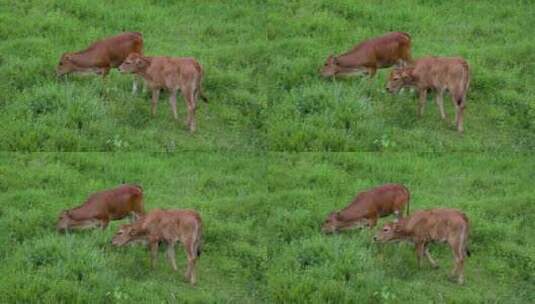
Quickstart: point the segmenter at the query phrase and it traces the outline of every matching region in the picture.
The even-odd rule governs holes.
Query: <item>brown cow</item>
[[[455,258],[455,265],[452,271],[451,276],[453,279],[456,275],[458,283],[463,284],[464,280],[464,258],[471,255],[467,248],[467,244],[470,228],[468,219],[465,214],[456,209],[436,208],[415,212],[411,216],[402,219],[397,222],[385,224],[383,228],[379,230],[374,238],[375,241],[384,242],[402,240],[413,242],[416,246],[416,250],[418,265],[421,266],[421,258],[425,255],[433,267],[437,268],[438,266],[431,256],[428,250],[428,244],[434,241],[439,242],[447,242],[452,250]]]
[[[155,116],[159,94],[161,89],[166,89],[170,91],[169,101],[171,106],[174,118],[178,120],[176,105],[176,95],[178,90],[180,90],[186,102],[188,110],[187,125],[191,132],[195,132],[196,127],[195,114],[197,104],[197,100],[199,96],[206,102],[208,101],[202,92],[203,68],[194,58],[150,57],[146,57],[135,53],[129,55],[119,68],[122,73],[133,73],[143,77],[146,83],[152,89],[152,115]]]
[[[86,50],[76,52],[67,52],[62,55],[56,70],[58,77],[72,72],[83,73],[94,73],[102,75],[104,77],[109,73],[110,69],[118,67],[126,58],[132,52],[143,54],[143,41],[142,34],[137,32],[127,32],[92,43]],[[137,84],[134,78],[133,89],[134,94],[137,90]]]
[[[403,65],[411,60],[411,39],[408,33],[401,32],[392,32],[385,35],[364,41],[354,47],[349,51],[338,56],[330,55],[327,59],[321,72],[322,77],[331,77],[363,71],[373,78],[378,68],[385,68],[397,64]]]
[[[135,216],[144,214],[143,201],[143,189],[137,185],[122,185],[116,188],[92,194],[81,206],[61,212],[57,225],[57,230],[61,232],[70,229],[86,229],[98,227],[105,229],[111,220],[118,220],[124,218],[129,215]]]
[[[340,211],[330,213],[327,217],[322,226],[322,231],[326,233],[331,233],[354,228],[359,228],[364,226],[373,227],[376,225],[379,217],[383,217],[394,213],[399,219],[406,204],[407,206],[406,210],[409,214],[409,207],[410,193],[405,186],[398,184],[387,184],[359,193],[349,205]]]
[[[446,58],[448,57],[426,57],[416,60],[409,66],[392,70],[387,85],[387,90],[392,93],[397,93],[403,87],[415,87],[419,92],[420,97],[419,108],[419,115],[422,116],[424,112],[424,107],[427,100],[427,94],[428,90],[436,90],[437,94],[436,101],[439,108],[442,119],[446,119],[443,103],[443,95],[446,90],[450,93],[454,105],[456,109],[456,116],[455,120],[458,132],[463,132],[463,113],[466,106],[466,95],[469,88],[470,80],[469,64],[463,59],[458,57]]]
[[[113,246],[123,246],[129,243],[133,243],[140,242],[147,243],[151,254],[151,264],[154,268],[156,261],[159,242],[163,242],[167,244],[167,256],[174,271],[177,271],[174,246],[178,240],[184,245],[188,260],[188,266],[185,275],[185,279],[193,285],[196,283],[195,265],[197,259],[201,253],[202,221],[200,216],[196,211],[190,210],[163,210],[157,209],[152,211],[132,224],[122,225],[112,240]]]

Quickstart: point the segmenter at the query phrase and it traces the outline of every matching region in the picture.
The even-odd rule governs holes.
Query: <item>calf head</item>
[[[386,88],[388,92],[393,94],[397,94],[401,88],[412,85],[413,81],[412,68],[405,67],[403,68],[396,68],[391,71]]]
[[[388,223],[384,225],[382,229],[378,230],[376,234],[373,239],[374,239],[374,241],[382,242],[386,242],[393,241],[401,239],[402,234],[401,233],[401,226],[399,222],[394,222],[392,223]]]
[[[334,76],[338,73],[339,69],[338,62],[335,56],[334,55],[330,55],[325,62],[323,67],[320,73],[322,77],[330,77]]]
[[[118,68],[119,71],[123,73],[136,73],[140,72],[144,70],[149,66],[150,62],[144,57],[137,53],[131,53],[123,62]]]
[[[56,227],[58,232],[64,232],[70,229],[85,229],[97,227],[102,223],[97,219],[77,219],[72,216],[68,210],[65,210],[60,213]]]
[[[57,67],[56,72],[57,76],[62,76],[69,73],[78,71],[77,65],[75,64],[74,59],[73,60],[74,56],[72,53],[64,53],[61,57]]]
[[[122,225],[115,235],[113,236],[112,241],[112,245],[120,247],[129,244],[129,243],[142,242],[145,240],[145,232],[135,223],[133,224],[128,224]]]

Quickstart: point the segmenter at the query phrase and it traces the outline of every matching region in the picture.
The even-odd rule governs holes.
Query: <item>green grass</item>
[[[535,23],[535,8],[530,1],[446,1],[360,1],[348,0],[326,1],[54,1],[5,1],[0,1],[0,95],[0,120],[5,124],[0,133],[0,149],[14,151],[218,151],[225,150],[336,151],[524,151],[535,149],[535,59],[533,38],[525,32]],[[458,135],[452,126],[440,121],[434,101],[430,100],[424,118],[416,117],[416,95],[409,93],[394,97],[384,91],[388,70],[382,70],[372,82],[359,76],[333,81],[321,79],[317,72],[329,53],[342,53],[359,41],[394,30],[407,31],[413,36],[413,57],[432,55],[465,57],[472,67],[472,79],[466,114],[466,135]],[[180,124],[172,121],[166,94],[161,98],[157,118],[149,117],[149,94],[132,96],[130,92],[131,78],[114,70],[104,85],[98,77],[72,76],[60,81],[54,77],[54,69],[62,52],[83,49],[92,41],[126,30],[143,32],[147,55],[196,56],[206,69],[205,91],[211,100],[211,104],[201,104],[198,112],[199,132],[191,137],[184,127],[185,107],[180,100]],[[449,100],[446,108],[451,124],[453,109]]]
[[[166,154],[132,153],[52,153],[28,154],[4,153],[0,157],[0,302],[84,303],[89,302],[268,303],[528,303],[534,302],[535,244],[535,212],[532,182],[535,177],[535,160],[530,155],[488,154],[336,153],[293,154],[285,153],[191,153]],[[172,273],[162,251],[156,269],[150,270],[147,250],[141,247],[113,248],[109,240],[122,221],[112,223],[108,229],[62,235],[55,232],[54,226],[59,210],[79,204],[90,192],[114,186],[123,182],[139,183],[144,186],[146,208],[196,208],[201,214],[205,222],[204,249],[198,266],[199,276],[198,286],[193,288],[181,280],[186,261],[183,251],[177,250],[179,273]],[[357,191],[386,182],[401,182],[408,186],[412,193],[411,210],[440,206],[460,208],[470,217],[472,228],[469,244],[472,254],[466,263],[466,285],[460,286],[447,280],[453,256],[446,246],[433,245],[431,251],[442,267],[436,271],[427,266],[417,269],[413,247],[407,244],[378,246],[371,241],[374,231],[363,230],[328,236],[320,233],[319,226],[327,213],[344,206]]]
[[[532,187],[535,174],[535,94],[535,45],[530,30],[535,22],[535,7],[532,1],[374,1],[350,0],[180,1],[0,0],[0,122],[0,212],[0,303],[486,303],[535,303],[535,198]],[[177,250],[179,273],[173,273],[161,253],[157,268],[150,270],[148,254],[143,247],[113,248],[109,241],[122,221],[112,223],[106,231],[90,231],[60,235],[53,228],[59,212],[82,202],[90,193],[126,182],[143,184],[147,208],[196,208],[205,220],[204,251],[199,263],[199,286],[192,288],[181,280],[186,261],[183,252]],[[404,183],[412,192],[411,210],[440,206],[460,208],[470,217],[473,229],[469,244],[473,255],[466,263],[466,286],[459,286],[446,280],[453,259],[448,248],[436,245],[430,248],[441,269],[417,268],[414,250],[409,244],[376,245],[371,241],[374,231],[362,230],[326,237],[318,229],[326,214],[347,204],[357,191],[388,182]],[[413,40],[413,55],[464,56],[471,65],[472,78],[465,118],[465,135],[459,135],[452,126],[440,121],[435,102],[430,99],[424,116],[417,118],[415,93],[391,96],[383,90],[389,70],[381,70],[374,80],[354,76],[334,81],[319,78],[318,71],[329,53],[341,53],[361,40],[390,31],[409,31]],[[131,95],[131,77],[113,70],[104,83],[98,76],[55,77],[55,67],[62,52],[84,49],[91,41],[125,31],[140,31],[144,35],[146,55],[195,56],[205,67],[204,90],[211,103],[198,105],[198,132],[191,136],[185,127],[185,106],[179,98],[179,123],[172,121],[166,94],[161,95],[157,116],[150,117],[150,93]],[[450,122],[454,114],[449,100],[445,105]]]

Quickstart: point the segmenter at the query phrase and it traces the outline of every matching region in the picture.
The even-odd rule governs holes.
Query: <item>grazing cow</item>
[[[349,51],[338,56],[330,55],[327,59],[321,72],[322,77],[331,77],[363,71],[372,77],[376,74],[377,69],[389,67],[398,64],[403,65],[411,60],[411,39],[409,34],[401,32],[393,32],[385,35],[364,41],[354,47]]]
[[[452,97],[452,101],[456,109],[456,116],[455,120],[458,132],[463,132],[463,113],[466,106],[466,95],[469,88],[470,76],[469,65],[464,59],[457,57],[450,58],[444,57],[426,57],[414,61],[410,66],[400,68],[392,70],[387,85],[387,90],[395,95],[403,87],[415,87],[419,92],[420,97],[419,108],[419,115],[422,116],[424,112],[424,107],[427,100],[428,89],[437,91],[436,101],[439,108],[442,119],[446,119],[443,103],[443,94],[447,89]]]
[[[451,274],[451,278],[457,277],[458,283],[463,284],[464,280],[464,258],[471,255],[467,248],[467,244],[470,228],[468,219],[465,214],[455,209],[437,208],[415,212],[411,216],[401,219],[397,222],[385,224],[383,228],[379,230],[374,238],[375,241],[384,242],[402,240],[413,242],[416,246],[416,250],[418,265],[421,266],[421,258],[425,255],[433,267],[437,268],[438,266],[431,256],[428,250],[428,244],[434,241],[439,242],[447,242],[452,250],[455,258],[455,265]]]
[[[123,246],[130,243],[142,242],[147,243],[151,254],[151,264],[153,268],[156,262],[158,247],[160,242],[166,243],[167,247],[167,256],[174,271],[177,271],[174,246],[178,240],[184,245],[188,260],[188,266],[184,278],[194,286],[196,282],[195,266],[197,258],[201,255],[202,220],[200,216],[196,211],[190,210],[165,210],[157,209],[152,211],[132,224],[122,225],[112,240],[113,246]]]
[[[180,90],[186,102],[188,110],[187,125],[192,133],[196,130],[195,113],[197,104],[197,100],[199,96],[206,102],[208,101],[202,92],[203,68],[194,58],[150,57],[146,57],[135,53],[129,55],[119,68],[122,73],[133,73],[143,77],[146,83],[152,89],[152,115],[154,116],[156,112],[156,107],[161,89],[166,89],[171,92],[169,100],[175,120],[178,120],[176,105],[176,95],[178,90]]]
[[[116,188],[92,194],[81,206],[61,212],[57,225],[57,230],[60,232],[70,229],[86,229],[98,227],[105,229],[111,220],[118,220],[124,218],[129,215],[136,216],[144,214],[143,199],[143,189],[137,185],[122,185]]]
[[[72,72],[83,73],[94,73],[102,75],[104,77],[109,73],[110,69],[118,67],[126,58],[132,52],[143,54],[143,41],[142,34],[137,32],[127,32],[92,43],[86,50],[76,52],[67,52],[62,55],[56,70],[58,77]],[[137,84],[134,78],[133,89],[134,94],[137,90]]]
[[[386,184],[360,193],[355,197],[349,205],[340,211],[330,213],[327,217],[322,226],[322,231],[326,233],[332,233],[345,230],[367,226],[371,228],[375,226],[379,217],[383,217],[394,213],[399,219],[406,204],[407,206],[406,210],[409,214],[409,207],[410,193],[405,186],[398,184]]]

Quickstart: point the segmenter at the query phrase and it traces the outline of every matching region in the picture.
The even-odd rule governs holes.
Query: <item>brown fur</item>
[[[152,89],[152,115],[156,114],[156,107],[159,97],[160,89],[167,89],[170,93],[170,98],[169,100],[174,117],[177,121],[176,97],[177,91],[180,90],[187,104],[188,112],[187,125],[191,132],[195,132],[196,126],[195,113],[199,96],[207,101],[202,92],[203,68],[194,58],[151,57],[147,57],[137,54],[131,54],[118,69],[122,72],[129,73],[133,73],[143,77],[146,83]]]
[[[61,76],[72,72],[79,73],[94,73],[102,75],[104,77],[109,73],[110,69],[118,67],[126,58],[132,52],[143,54],[143,41],[142,34],[137,32],[127,32],[94,42],[89,47],[84,50],[76,52],[69,52],[62,54],[60,61],[56,69],[57,76]],[[137,89],[136,80],[134,80],[133,89],[134,93]]]
[[[70,229],[84,229],[98,227],[105,229],[110,221],[122,219],[129,215],[140,215],[144,214],[143,199],[143,191],[141,187],[137,185],[121,185],[119,187],[92,194],[81,206],[64,211],[60,214],[57,226],[57,231],[62,231]]]
[[[427,247],[430,242],[447,242],[453,252],[455,259],[455,266],[451,274],[452,277],[457,276],[457,280],[461,285],[464,281],[464,259],[469,253],[467,245],[470,228],[469,221],[465,214],[456,209],[436,208],[415,212],[411,216],[402,219],[397,222],[385,224],[383,228],[377,232],[373,240],[384,242],[399,240],[404,240],[409,241],[415,244],[418,264],[420,266],[421,262],[421,258],[425,255],[434,268],[439,267],[432,258]]]
[[[389,67],[396,64],[403,64],[408,63],[411,59],[411,38],[407,33],[399,32],[392,32],[385,35],[364,41],[355,46],[354,48],[347,52],[338,56],[330,55],[327,59],[321,72],[321,76],[328,77],[353,73],[355,72],[364,71],[372,77],[376,74],[377,69]]]
[[[433,90],[437,91],[437,95],[436,100],[442,119],[446,119],[443,103],[443,95],[446,90],[450,93],[456,112],[455,122],[458,131],[463,133],[463,115],[466,104],[466,95],[469,88],[470,80],[470,72],[468,64],[464,59],[457,57],[450,58],[444,57],[426,57],[414,61],[414,63],[409,66],[392,70],[386,89],[392,93],[397,93],[403,87],[415,87],[418,91],[420,96],[419,111],[419,116],[423,115],[428,90]]]
[[[359,193],[349,205],[340,211],[329,214],[324,222],[322,226],[322,231],[330,233],[364,226],[374,227],[379,217],[383,217],[394,213],[399,218],[402,214],[406,204],[407,206],[407,215],[409,210],[410,193],[405,186],[398,184],[387,184]]]
[[[196,279],[195,266],[197,259],[200,255],[200,251],[202,232],[202,221],[200,216],[196,211],[190,210],[163,210],[157,209],[152,211],[132,224],[122,225],[111,241],[114,246],[123,246],[129,243],[142,241],[147,243],[151,254],[151,266],[155,266],[157,255],[158,245],[161,241],[167,245],[167,256],[174,271],[177,271],[174,248],[177,241],[180,241],[183,245],[187,255],[188,265],[185,275],[185,279],[193,285],[196,283]]]

